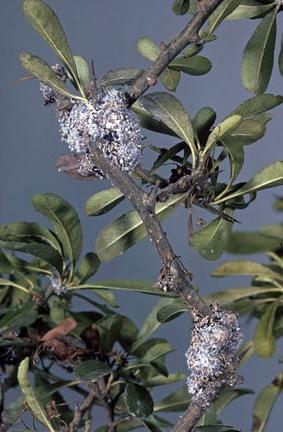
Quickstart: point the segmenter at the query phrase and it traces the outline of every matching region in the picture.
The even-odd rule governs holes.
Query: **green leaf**
[[[248,19],[258,17],[264,14],[275,7],[276,3],[272,2],[267,4],[261,4],[260,2],[253,0],[245,0],[245,2],[240,2],[245,4],[239,4],[239,6],[226,18],[230,20]]]
[[[157,338],[153,338],[146,341],[131,349],[130,354],[135,356],[143,360],[143,361],[152,362],[158,359],[164,355],[174,350],[171,344],[168,343],[165,339]]]
[[[32,200],[33,205],[36,210],[48,218],[52,224],[55,232],[61,242],[65,257],[70,259],[71,263],[75,263],[79,257],[82,246],[82,229],[79,217],[74,208],[66,201],[58,195],[50,193],[40,194],[34,196]]]
[[[156,132],[161,133],[172,136],[177,136],[165,123],[159,120],[156,120],[142,105],[139,101],[136,101],[131,107],[131,108],[136,114],[139,120],[140,126],[146,129]]]
[[[273,334],[273,330],[275,319],[275,315],[279,304],[273,303],[266,306],[265,311],[261,317],[256,328],[254,339],[254,347],[255,351],[260,357],[267,358],[272,356],[275,350],[275,339]]]
[[[27,357],[23,360],[22,360],[19,366],[17,376],[20,387],[23,394],[26,402],[31,410],[33,414],[50,432],[56,432],[48,418],[47,414],[44,409],[39,402],[28,380],[27,374],[28,376],[29,358]]]
[[[239,5],[240,4],[240,0],[224,0],[215,10],[210,16],[208,20],[208,25],[207,34],[208,36],[213,34],[216,29],[226,17],[230,15]]]
[[[3,316],[0,320],[0,332],[2,333],[8,330],[12,330],[19,329],[22,327],[26,327],[33,323],[37,318],[38,314],[36,306],[33,302],[30,301],[25,304],[13,308]]]
[[[204,151],[204,154],[208,152],[217,142],[217,141],[229,134],[241,124],[242,118],[240,115],[231,115],[218,124],[211,132],[208,137],[207,140]]]
[[[187,376],[183,373],[172,373],[167,376],[159,375],[151,377],[145,380],[144,384],[147,388],[152,387],[158,386],[171,384],[185,379],[186,377]]]
[[[98,270],[100,266],[100,261],[97,255],[98,254],[92,253],[94,252],[90,252],[85,255],[80,263],[80,264],[76,273],[77,283],[82,284],[88,281],[90,277],[92,277]]]
[[[283,161],[278,161],[264,168],[260,171],[249,181],[242,187],[235,192],[225,196],[219,199],[216,198],[213,204],[218,204],[224,201],[228,201],[236,197],[244,195],[249,193],[268,188],[279,186],[283,184]]]
[[[196,150],[194,140],[194,132],[190,117],[181,104],[173,95],[161,92],[155,92],[141,97],[139,100],[142,106],[157,120],[162,122],[178,136],[184,140],[188,145],[192,153],[193,165],[195,160]]]
[[[242,116],[242,118],[247,118],[257,114],[263,113],[279,105],[283,102],[283,96],[279,95],[265,94],[255,96],[251,98],[246,100],[237,107],[231,114],[237,114]]]
[[[233,224],[222,217],[219,217],[192,235],[191,244],[193,248],[197,249],[200,254],[205,258],[209,260],[214,260],[219,258],[223,252],[226,246]],[[231,213],[226,210],[227,214]]]
[[[146,58],[152,62],[156,60],[160,53],[160,49],[158,45],[153,41],[149,38],[145,37],[140,37],[137,42],[137,48],[140,53]],[[166,88],[171,91],[175,91],[179,82],[180,78],[180,74],[178,71],[174,71],[167,68],[162,72],[159,78]]]
[[[235,254],[250,254],[271,251],[276,249],[280,247],[281,241],[280,239],[275,239],[262,234],[259,232],[232,232],[229,237],[225,250],[230,253]]]
[[[117,338],[122,347],[127,351],[130,349],[136,339],[138,334],[138,330],[135,324],[127,316],[121,315],[122,319],[122,321],[119,333],[118,338]]]
[[[19,55],[22,64],[25,69],[45,84],[51,87],[56,91],[65,96],[69,98],[77,98],[76,96],[72,95],[62,81],[57,76],[50,66],[42,59],[38,57],[28,53],[23,53]]]
[[[174,2],[172,6],[172,11],[177,15],[183,15],[187,13],[188,13],[190,5],[190,0],[174,0]]]
[[[184,411],[188,406],[190,402],[191,397],[188,393],[187,387],[188,386],[184,385],[167,396],[159,402],[155,404],[154,411],[157,412],[163,411],[168,412],[175,412]]]
[[[158,321],[163,324],[180,316],[182,313],[187,311],[187,308],[184,303],[179,299],[173,299],[172,304],[168,304],[163,307],[158,311],[157,316]]]
[[[233,183],[236,179],[241,171],[244,161],[244,152],[243,145],[239,139],[233,137],[229,136],[224,136],[221,140],[222,143],[229,156],[230,168],[230,174],[228,184],[217,198],[218,198],[226,194],[229,190]]]
[[[78,79],[75,61],[68,43],[62,26],[58,18],[51,8],[41,0],[22,0],[22,10],[27,19],[29,20],[34,28],[53,50],[55,53],[61,60],[68,69],[76,83]]]
[[[198,136],[200,138],[202,134],[206,133],[208,137],[209,132],[214,123],[216,118],[216,114],[214,110],[210,107],[203,107],[198,111],[193,119],[193,126],[196,131]]]
[[[114,221],[102,229],[96,240],[96,251],[98,256],[101,261],[109,261],[120,255],[135,244],[147,236],[147,231],[140,217],[136,211],[131,211],[124,214]],[[157,203],[155,211],[157,216],[161,219],[168,215],[173,210],[176,205],[184,199],[184,195],[178,194],[170,198],[164,203]]]
[[[254,405],[253,414],[253,424],[252,428],[253,432],[264,432],[266,429],[266,425],[272,409],[275,403],[283,388],[283,374],[279,374],[275,379],[272,384],[266,386],[260,393],[257,397]]]
[[[198,43],[191,44],[186,47],[183,51],[184,58],[185,57],[192,57],[196,55],[200,52],[201,52],[204,46],[204,44],[200,42],[196,42]]]
[[[283,276],[279,273],[273,270],[266,265],[263,265],[256,262],[250,261],[244,260],[246,261],[229,261],[224,263],[215,270],[213,271],[212,276],[217,277],[222,277],[239,275],[262,276],[260,277],[276,280],[282,280]]]
[[[103,362],[98,360],[85,360],[87,361],[82,361],[79,365],[75,367],[74,372],[75,376],[79,378],[80,380],[85,381],[90,381],[95,380],[100,377],[110,374],[112,370],[111,370],[110,366]]]
[[[271,75],[273,66],[275,42],[276,38],[276,16],[278,12],[278,8],[275,8],[263,18],[248,42],[244,50],[242,66],[242,81],[245,88],[257,94],[264,93],[268,85]]]
[[[160,53],[160,49],[156,43],[149,38],[147,37],[139,37],[137,43],[137,48],[140,53],[141,54],[146,58],[151,61],[155,61]]]
[[[250,144],[257,141],[263,137],[266,131],[266,127],[263,122],[255,119],[244,119],[238,127],[229,134],[229,137],[233,138],[236,141],[240,142],[245,145]]]
[[[89,216],[96,216],[104,214],[109,211],[117,205],[124,199],[124,195],[116,188],[111,188],[99,192],[91,196],[87,201],[85,207],[86,214]]]
[[[271,224],[265,225],[259,228],[259,232],[266,236],[275,238],[279,240],[283,240],[283,224],[281,223],[279,224]]]
[[[134,81],[142,75],[143,71],[142,69],[132,68],[121,68],[116,70],[110,71],[97,81],[97,86],[100,88],[104,88],[116,86],[121,85],[129,85],[133,84]]]
[[[3,243],[4,247],[15,251],[19,251],[35,257],[39,258],[57,269],[61,274],[63,265],[62,257],[57,250],[53,249],[50,245],[42,243],[42,244],[38,243],[16,242],[2,242],[0,240],[0,245]]]
[[[170,298],[166,297],[168,298],[161,298],[152,309],[147,316],[139,332],[137,338],[138,338],[138,342],[139,344],[141,339],[144,339],[150,335],[154,332],[159,328],[161,323],[158,317],[159,316],[159,312],[167,305],[170,307],[171,304],[175,304],[177,300],[174,298]]]
[[[145,387],[137,384],[127,383],[125,390],[125,402],[130,414],[138,418],[143,417],[147,417],[153,412],[153,408],[154,404],[150,394]]]
[[[251,286],[253,287],[234,288],[226,289],[228,290],[218,292],[205,296],[205,298],[208,303],[214,301],[219,301],[223,305],[229,304],[238,300],[244,299],[250,297],[257,296],[261,296],[265,294],[269,297],[271,293],[275,292],[276,293],[282,293],[283,289],[280,287],[266,286],[268,287],[258,286]]]
[[[79,56],[74,56],[74,59],[76,67],[78,77],[79,81],[84,89],[87,91],[91,80],[88,65],[86,61],[83,57]]]
[[[171,70],[173,69],[166,68],[159,77],[160,80],[167,90],[171,91],[175,91],[176,90],[180,80],[180,72],[176,70]]]
[[[205,57],[195,55],[197,56],[189,57],[180,57],[175,59],[170,63],[169,68],[178,71],[191,75],[201,75],[205,74],[211,70],[212,66],[212,65],[209,59]]]
[[[217,423],[218,419],[218,415],[222,412],[225,407],[238,398],[246,395],[254,393],[252,390],[246,389],[234,389],[226,388],[221,393],[216,400],[210,407],[207,411],[201,418],[197,425],[200,426],[207,426],[210,424]],[[218,426],[221,427],[221,425]]]
[[[175,295],[171,293],[165,293],[164,291],[160,291],[147,281],[131,280],[105,280],[103,281],[97,281],[93,284],[89,284],[74,286],[72,286],[68,289],[85,289],[102,290],[106,289],[109,290],[116,290],[137,292],[150,294],[160,296],[171,297]]]
[[[278,60],[279,70],[282,77],[283,75],[283,36],[282,34],[281,41],[281,46],[279,55]]]

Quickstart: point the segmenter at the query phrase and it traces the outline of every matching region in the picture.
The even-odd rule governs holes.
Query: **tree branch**
[[[221,4],[223,0],[198,0],[198,9],[183,31],[178,34],[168,45],[163,45],[160,53],[157,59],[151,65],[136,81],[129,89],[129,95],[131,103],[132,103],[142,95],[147,89],[153,85],[155,85],[160,75],[177,55],[180,54],[183,49],[190,44],[198,41],[198,32],[217,6]]]

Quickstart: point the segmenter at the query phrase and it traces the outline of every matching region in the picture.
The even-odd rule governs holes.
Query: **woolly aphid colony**
[[[137,164],[142,150],[142,135],[138,121],[132,111],[128,109],[127,99],[124,93],[114,88],[106,91],[102,90],[98,91],[95,100],[77,101],[69,102],[62,110],[59,106],[62,99],[55,91],[46,85],[41,83],[40,88],[46,104],[55,103],[58,109],[58,118],[60,129],[61,139],[68,144],[69,149],[72,154],[80,156],[79,160],[78,173],[84,177],[94,175],[102,179],[104,175],[94,164],[91,150],[92,146],[96,146],[102,151],[104,156],[123,171],[131,173]],[[63,68],[59,65],[54,65],[53,69],[58,77],[63,81],[66,81],[67,77]]]
[[[77,168],[78,174],[83,177],[94,176],[101,178],[105,177],[104,173],[96,167],[93,160],[92,151],[93,146],[97,146],[103,153],[104,157],[123,171],[131,173],[137,164],[142,150],[142,143],[143,139],[138,121],[135,116],[128,108],[127,99],[124,93],[114,88],[106,91],[99,90],[94,100],[76,101],[67,100],[45,84],[40,83],[40,88],[46,104],[55,104],[57,108],[61,139],[68,144],[69,149],[72,154],[78,156],[79,164]],[[211,316],[199,318],[195,315],[191,343],[186,355],[189,372],[187,383],[189,392],[198,403],[204,407],[209,406],[217,393],[217,387],[221,386],[221,382],[234,386],[238,382],[237,367],[237,351],[242,339],[242,334],[237,317],[233,312],[224,311],[215,304],[211,306]],[[64,68],[59,65],[54,65],[53,68],[58,78],[65,82],[67,78]],[[53,280],[59,295],[63,292],[57,281]]]

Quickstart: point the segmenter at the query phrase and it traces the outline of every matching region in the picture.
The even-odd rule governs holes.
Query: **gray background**
[[[1,195],[1,224],[19,220],[44,221],[32,208],[31,199],[35,193],[56,192],[72,203],[81,216],[85,235],[85,251],[94,249],[95,238],[101,228],[127,208],[126,204],[101,218],[87,218],[84,213],[84,203],[91,194],[108,186],[106,182],[79,182],[56,172],[54,165],[58,156],[66,151],[66,147],[59,139],[56,116],[52,108],[44,108],[36,81],[30,81],[15,85],[13,81],[25,75],[18,58],[21,51],[29,51],[42,57],[52,64],[56,61],[53,53],[37,35],[21,14],[19,0],[1,0],[1,81],[0,85],[1,123],[0,133],[1,149],[0,191]],[[50,0],[49,4],[54,8],[61,19],[74,54],[81,55],[89,60],[95,58],[98,76],[109,70],[124,66],[145,67],[148,62],[137,53],[135,46],[136,38],[147,35],[156,41],[167,41],[182,29],[187,20],[187,16],[177,17],[171,12],[171,0],[116,0],[100,1]],[[243,100],[251,96],[241,87],[240,74],[241,54],[248,38],[256,25],[255,21],[225,22],[217,32],[218,41],[207,45],[203,51],[213,62],[213,71],[202,77],[183,76],[176,95],[193,116],[202,106],[211,106],[217,111],[219,121]],[[229,256],[224,256],[217,262],[206,262],[188,247],[185,233],[187,216],[185,209],[178,209],[165,224],[166,228],[178,254],[193,272],[195,283],[204,294],[227,287],[245,286],[249,282],[247,278],[216,280],[210,277],[211,271]],[[146,239],[122,256],[102,266],[96,278],[134,278],[155,281],[161,265]],[[246,180],[267,164],[282,158],[282,106],[274,111],[274,118],[268,127],[268,133],[260,142],[246,149],[247,164],[241,175],[241,180]],[[280,222],[280,215],[272,213],[271,206],[274,195],[282,192],[282,187],[274,191],[267,191],[260,193],[256,202],[236,216],[241,222],[240,229],[255,229],[265,223]],[[168,364],[172,371],[186,371],[184,353],[189,341],[189,319],[184,316],[160,329],[159,335],[168,337],[176,348],[175,352],[169,356]],[[257,391],[272,380],[280,369],[277,359],[282,353],[282,342],[281,346],[271,360],[264,361],[255,357],[241,370],[245,378],[245,387],[250,387]],[[116,296],[123,312],[128,313],[139,326],[157,298],[143,295],[131,295],[124,293]],[[232,404],[223,415],[224,423],[240,427],[245,431],[250,430],[253,396],[246,396]],[[279,402],[275,407],[267,431],[278,431],[282,418]],[[283,82],[275,66],[268,92],[280,94]],[[165,146],[173,140],[146,131],[147,143]],[[248,323],[244,337],[248,338],[254,323]],[[144,161],[149,160],[150,152],[145,151]],[[276,51],[278,55],[280,37],[278,37]],[[193,211],[195,216],[201,215],[197,209]],[[205,214],[206,222],[211,218]],[[282,32],[281,21],[278,30]]]

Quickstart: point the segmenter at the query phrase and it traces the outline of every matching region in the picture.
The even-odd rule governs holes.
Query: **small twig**
[[[84,415],[91,407],[93,403],[93,402],[97,396],[95,391],[90,391],[83,401],[81,405],[77,405],[74,412],[74,416],[72,421],[69,426],[69,432],[76,432],[76,431],[79,426],[82,419]]]
[[[183,31],[178,34],[168,45],[163,45],[163,46],[157,59],[151,65],[136,81],[129,89],[129,95],[131,103],[132,103],[142,95],[146,90],[157,82],[158,78],[174,58],[188,45],[197,41],[199,31],[208,18],[216,8],[224,0],[202,0],[199,4],[198,10],[194,15]]]

